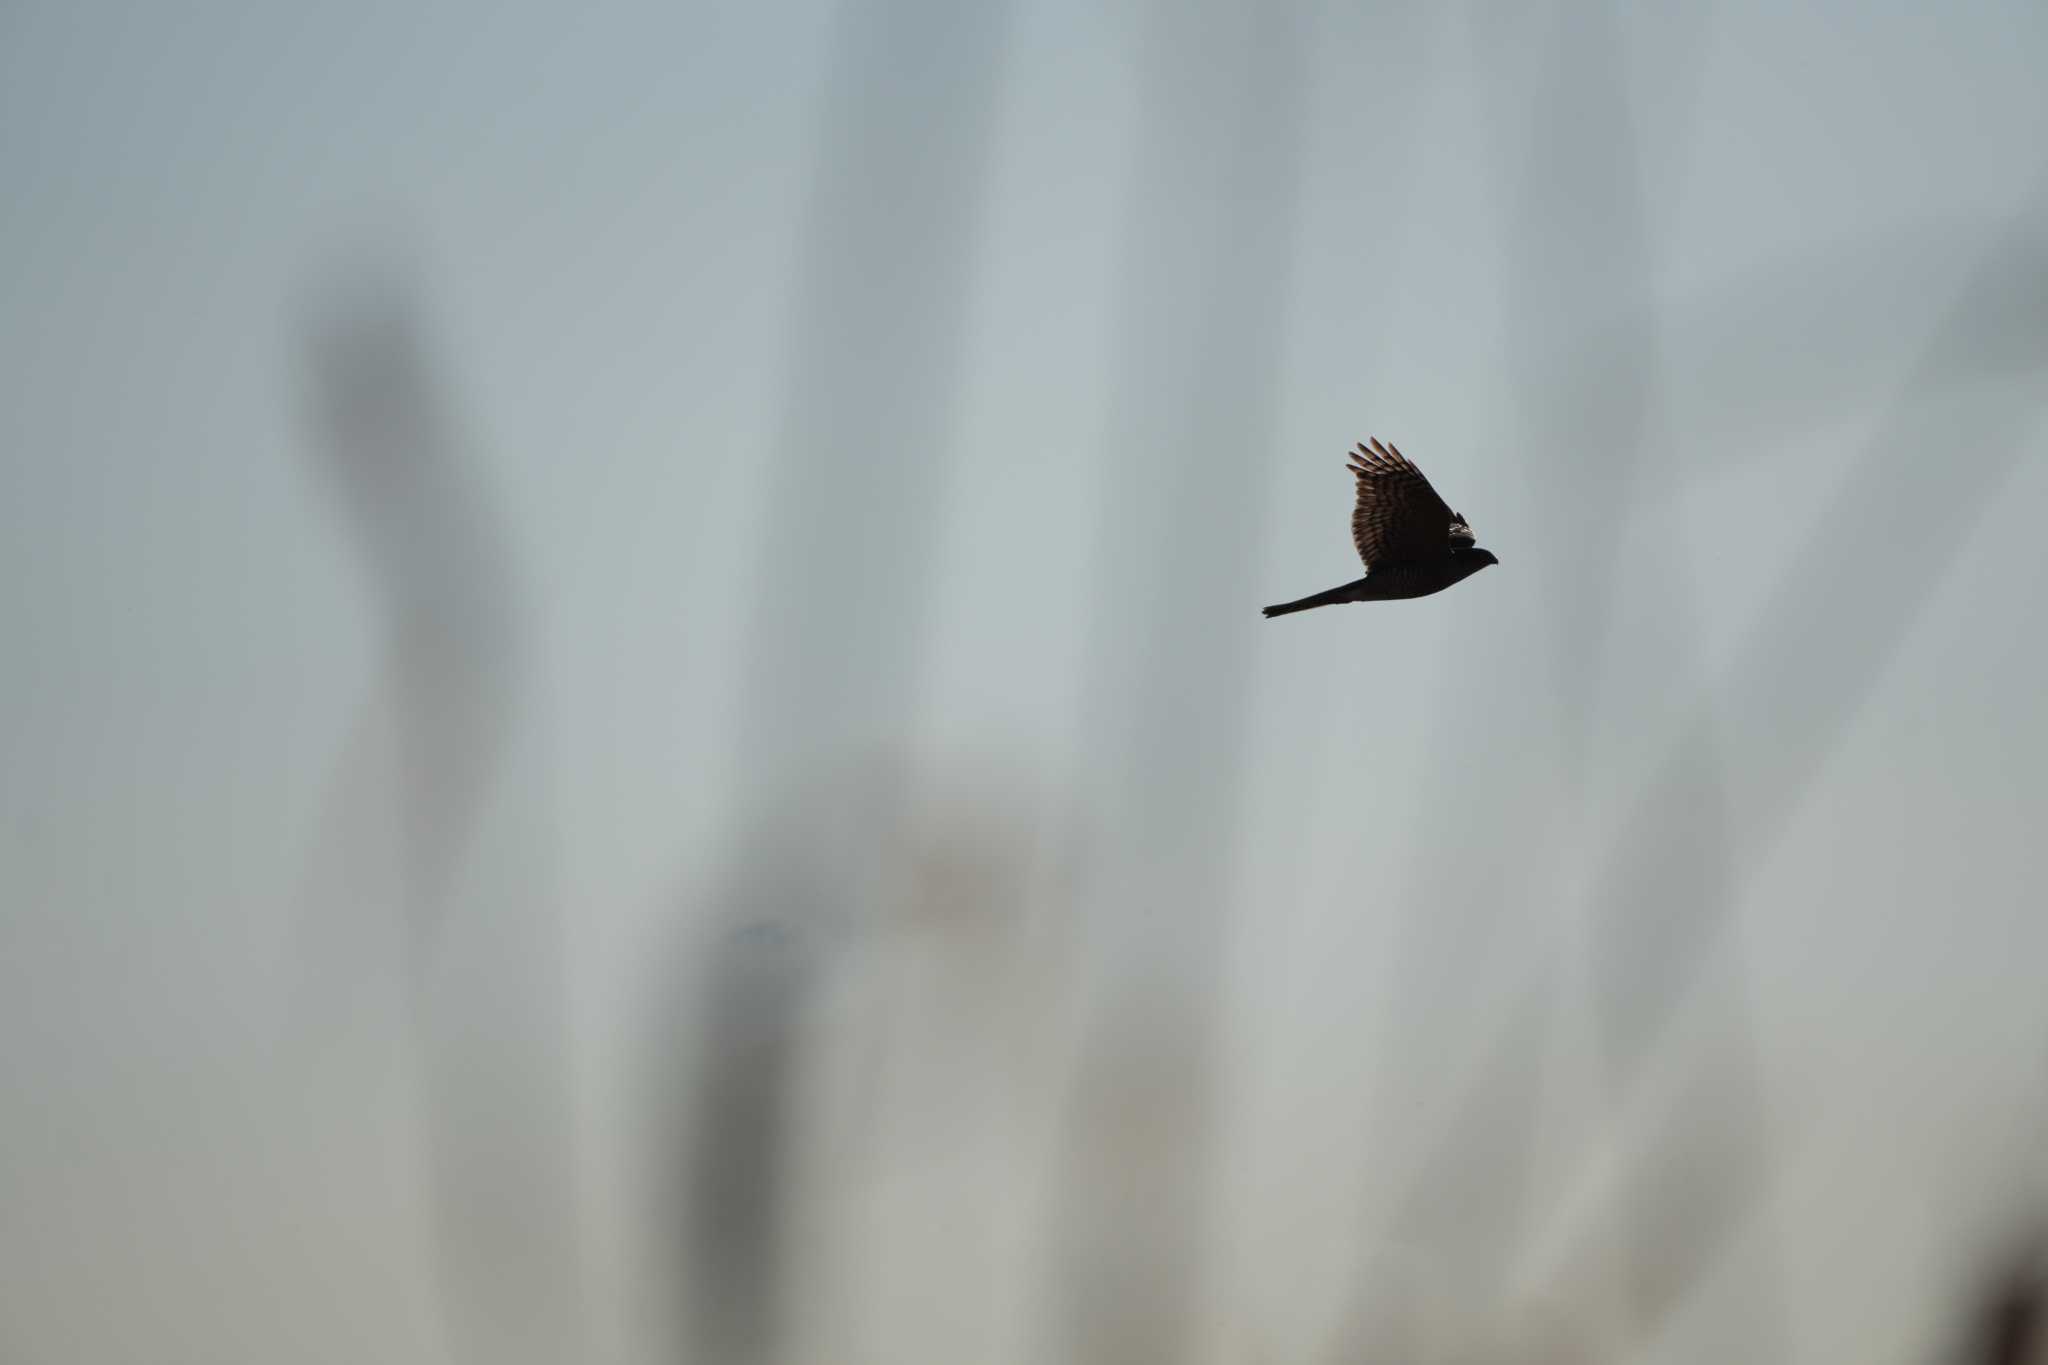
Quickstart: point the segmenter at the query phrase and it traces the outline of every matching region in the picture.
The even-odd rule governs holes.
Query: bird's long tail
[[[1267,606],[1263,610],[1264,617],[1270,618],[1323,606],[1356,600],[1352,594],[1359,585],[1355,582],[1330,589],[1287,603]]]

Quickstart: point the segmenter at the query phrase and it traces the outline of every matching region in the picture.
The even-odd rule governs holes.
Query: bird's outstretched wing
[[[1438,496],[1421,472],[1395,448],[1373,439],[1350,455],[1348,467],[1357,478],[1357,500],[1352,521],[1355,548],[1368,569],[1383,563],[1441,556],[1456,546],[1475,543],[1470,527]]]

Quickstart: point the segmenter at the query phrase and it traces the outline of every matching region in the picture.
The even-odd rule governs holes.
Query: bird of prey
[[[1490,551],[1477,547],[1470,525],[1438,496],[1420,470],[1394,447],[1374,439],[1351,453],[1347,467],[1356,477],[1357,501],[1352,520],[1354,545],[1368,572],[1365,577],[1295,601],[1263,608],[1267,618],[1337,603],[1416,598],[1436,593],[1499,561]]]

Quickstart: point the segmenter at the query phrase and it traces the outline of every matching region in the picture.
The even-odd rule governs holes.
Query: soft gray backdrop
[[[2048,1196],[2048,922],[2040,911],[2048,666],[2040,513],[2048,504],[2048,11],[2033,3],[1303,4],[853,0],[834,5],[0,5],[0,1358],[10,1362],[443,1361],[1921,1361],[1951,1336],[1972,1279]],[[1441,598],[1260,621],[1256,608],[1352,577],[1344,448],[1369,433],[1400,443],[1503,562]]]

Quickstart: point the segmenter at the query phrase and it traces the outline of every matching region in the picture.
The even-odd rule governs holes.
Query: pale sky
[[[1742,1000],[1766,1107],[1790,1360],[1919,1360],[1937,1279],[2012,1181],[2038,1183],[2048,940],[2037,906],[2048,795],[2048,582],[2033,532],[2046,505],[2048,11],[2033,3],[1620,6],[1305,6],[1286,173],[1215,156],[1292,204],[1256,212],[1258,431],[1174,461],[1125,433],[1153,409],[1143,340],[1209,283],[1136,191],[1179,184],[1141,134],[1162,79],[1232,48],[1195,21],[1063,0],[1013,6],[998,44],[954,287],[932,287],[944,367],[930,405],[945,468],[907,512],[930,530],[906,744],[935,785],[1014,782],[1116,845],[1091,650],[1148,618],[1240,651],[1230,869],[1226,1262],[1244,1264],[1242,1330],[1308,1349],[1361,1224],[1427,1156],[1431,1131],[1533,970],[1583,957],[1607,877],[1701,897],[1683,768],[1690,745],[1711,750],[1724,810],[1710,996]],[[835,459],[796,376],[827,372],[858,403],[869,359],[806,352],[806,262],[837,259],[815,186],[836,132],[831,5],[236,5],[7,4],[0,15],[0,1170],[0,1353],[12,1362],[440,1360],[415,1108],[398,1024],[362,1025],[314,1072],[280,1063],[309,903],[349,903],[318,869],[348,752],[376,722],[383,641],[371,579],[317,458],[303,331],[366,257],[408,273],[466,468],[504,533],[520,675],[479,859],[513,846],[542,873],[497,872],[559,913],[594,1360],[650,1359],[629,1327],[633,1188],[621,1169],[650,970],[733,827],[763,545],[778,546],[777,461]],[[1354,577],[1343,450],[1367,434],[1397,440],[1502,561],[1443,597],[1261,621],[1256,609]],[[1203,533],[1171,545],[1204,601],[1119,595],[1125,562],[1101,520],[1148,472],[1249,489],[1233,534],[1249,576],[1219,584]],[[952,92],[950,50],[898,37],[886,86],[911,147]],[[875,624],[836,575],[815,584],[816,658],[858,657]],[[1528,1274],[1571,1221],[1570,1196],[1537,1211]],[[1552,1020],[1569,1091],[1576,1006]],[[1544,1139],[1571,1170],[1570,1099]],[[1711,1358],[1675,1325],[1659,1359]]]

